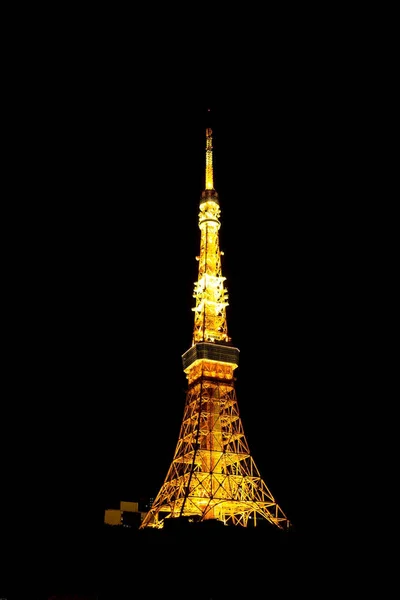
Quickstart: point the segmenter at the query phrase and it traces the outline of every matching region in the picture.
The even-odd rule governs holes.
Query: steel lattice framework
[[[289,528],[289,521],[263,480],[251,455],[241,421],[234,383],[234,370],[238,367],[239,350],[233,346],[228,335],[226,312],[228,296],[221,267],[221,252],[219,247],[220,211],[218,195],[214,188],[213,179],[212,130],[206,129],[206,159],[205,188],[201,196],[199,218],[199,226],[201,233],[198,278],[194,286],[194,324],[192,345],[182,357],[183,365],[188,381],[183,418],[173,459],[163,483],[149,511],[144,518],[140,528],[150,527],[163,528],[166,519],[186,517],[194,521],[217,520],[227,525],[249,526],[249,517],[254,525],[260,518],[281,529]]]

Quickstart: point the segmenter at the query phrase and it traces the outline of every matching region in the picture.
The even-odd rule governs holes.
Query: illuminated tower
[[[173,459],[163,484],[140,527],[163,528],[165,519],[184,517],[194,521],[217,520],[227,525],[249,526],[249,517],[254,526],[260,518],[281,529],[289,528],[289,521],[261,477],[250,452],[241,421],[235,389],[234,371],[238,367],[239,350],[232,345],[228,332],[226,310],[228,303],[228,295],[222,271],[219,241],[220,217],[220,208],[218,195],[214,188],[212,130],[206,128],[206,141],[205,190],[201,193],[199,219],[199,227],[201,233],[198,278],[194,286],[194,324],[192,345],[182,356],[183,366],[188,382],[183,418]]]

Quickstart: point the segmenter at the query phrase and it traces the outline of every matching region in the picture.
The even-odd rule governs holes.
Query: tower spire
[[[212,134],[212,130],[209,126],[206,130],[206,159],[205,182],[205,190],[214,190],[213,173],[213,157]]]
[[[220,211],[218,196],[213,184],[212,131],[206,128],[206,171],[205,188],[201,195],[199,211],[200,246],[198,278],[194,286],[194,325],[192,345],[182,356],[183,369],[188,381],[183,419],[173,459],[163,484],[140,527],[163,528],[166,520],[185,517],[192,521],[218,520],[226,525],[255,526],[258,518],[280,529],[289,528],[289,521],[263,480],[252,457],[244,432],[236,396],[234,372],[239,363],[239,350],[232,345],[227,330],[226,308],[228,296],[221,266],[221,253],[219,245]]]
[[[219,218],[221,213],[218,196],[213,184],[212,133],[211,128],[206,128],[206,170],[205,189],[202,193],[200,201],[199,226],[201,234],[200,243],[200,255],[196,258],[199,262],[198,279],[194,286],[195,307],[193,308],[194,314],[194,327],[192,344],[200,342],[214,342],[218,341],[229,342],[226,314],[226,308],[228,304],[228,293],[225,287],[226,278],[222,276],[221,255],[219,244],[219,231],[221,224]]]

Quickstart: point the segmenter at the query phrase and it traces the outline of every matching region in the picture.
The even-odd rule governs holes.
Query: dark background
[[[228,327],[234,344],[241,350],[237,392],[245,432],[258,467],[275,497],[293,521],[301,523],[308,494],[307,481],[325,404],[334,402],[333,360],[341,370],[340,359],[333,350],[331,336],[342,307],[343,291],[337,285],[342,230],[336,228],[335,181],[327,182],[323,132],[304,104],[300,122],[274,98],[264,105],[217,103],[210,102],[181,111],[180,106],[154,108],[113,104],[109,115],[76,108],[54,132],[58,137],[46,168],[46,201],[37,194],[21,259],[21,315],[24,321],[24,345],[28,361],[27,383],[35,455],[39,448],[36,491],[43,504],[43,515],[56,513],[58,521],[82,525],[96,519],[109,503],[155,495],[171,462],[183,412],[186,384],[180,357],[191,345],[193,322],[193,285],[197,278],[196,256],[199,252],[198,205],[204,185],[205,155],[205,128],[208,116],[213,128],[215,187],[220,196],[221,212],[220,248],[225,252],[222,264],[229,294]]]
[[[193,321],[193,285],[197,278],[196,256],[199,252],[198,205],[204,185],[206,125],[214,130],[214,182],[221,204],[220,242],[229,297],[228,330],[240,353],[236,390],[246,437],[262,477],[298,531],[319,533],[332,528],[332,504],[342,483],[336,467],[341,426],[354,390],[355,342],[358,307],[352,297],[361,261],[359,248],[353,246],[355,228],[353,189],[346,176],[351,172],[352,130],[343,131],[353,109],[319,64],[305,67],[282,55],[279,64],[288,68],[267,70],[266,78],[234,78],[227,83],[177,87],[167,79],[151,89],[127,80],[122,68],[108,66],[100,75],[81,66],[71,79],[54,74],[44,93],[36,78],[29,90],[37,100],[23,117],[26,166],[16,183],[19,192],[10,226],[10,311],[7,319],[12,332],[7,361],[11,384],[3,422],[6,433],[6,500],[11,546],[15,546],[14,528],[33,552],[39,535],[50,554],[96,542],[107,507],[118,506],[120,500],[145,501],[158,492],[173,457],[182,417],[187,385],[180,358],[191,344]]]

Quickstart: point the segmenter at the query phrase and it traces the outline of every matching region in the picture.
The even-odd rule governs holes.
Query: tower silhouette
[[[241,421],[236,393],[234,372],[239,363],[239,351],[231,342],[228,332],[226,309],[228,305],[228,294],[222,270],[219,241],[220,217],[221,213],[218,194],[214,188],[212,130],[206,128],[205,189],[201,194],[199,210],[200,248],[198,272],[198,278],[194,285],[194,327],[191,347],[182,355],[183,369],[188,381],[183,417],[178,440],[172,462],[162,485],[140,527],[163,528],[167,519],[185,517],[191,521],[219,520],[226,525],[255,526],[260,519],[280,529],[289,528],[290,522],[263,480],[250,452]]]

